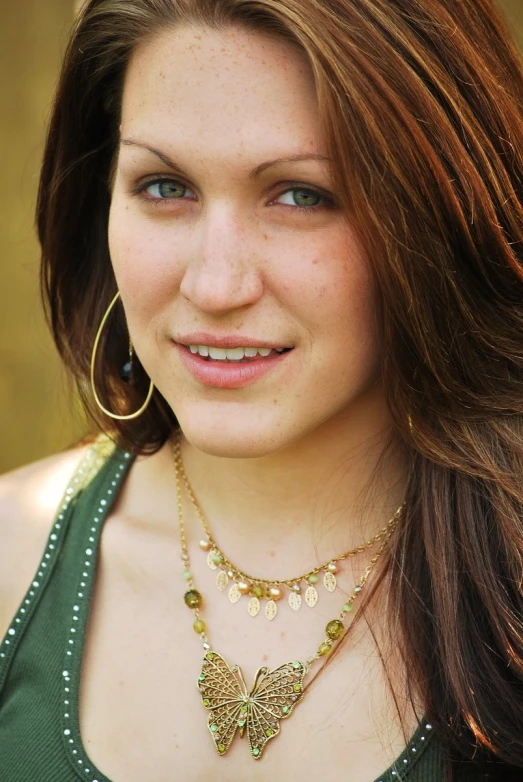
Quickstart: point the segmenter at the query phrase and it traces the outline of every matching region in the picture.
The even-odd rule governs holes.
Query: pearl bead
[[[300,594],[302,591],[301,585],[297,583],[292,586],[292,590],[297,594]]]
[[[328,564],[327,570],[332,573],[336,573],[338,571],[338,567],[336,563],[332,562]]]
[[[272,600],[276,601],[281,599],[282,595],[282,591],[280,588],[276,587],[271,587],[269,590],[269,596]]]
[[[209,551],[211,547],[210,541],[206,540],[200,540],[199,543],[200,548],[204,551]]]
[[[242,595],[246,595],[250,592],[251,586],[250,582],[244,581],[240,581],[238,582],[237,583],[238,589]]]

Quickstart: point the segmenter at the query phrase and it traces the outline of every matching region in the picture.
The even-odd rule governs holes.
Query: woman
[[[58,349],[75,375],[91,418],[109,435],[7,476],[2,481],[0,716],[1,778],[14,782],[251,779],[410,780],[521,779],[523,764],[522,641],[522,291],[523,73],[514,46],[489,0],[93,0],[85,5],[65,57],[45,154],[38,207],[45,298]]]

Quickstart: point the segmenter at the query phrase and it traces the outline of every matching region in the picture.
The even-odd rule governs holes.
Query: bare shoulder
[[[39,563],[59,505],[71,477],[89,446],[79,446],[28,465],[0,476],[0,639],[2,638],[26,591]]]

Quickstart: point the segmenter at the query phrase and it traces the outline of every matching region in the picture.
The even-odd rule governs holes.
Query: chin
[[[211,456],[242,459],[247,458],[261,458],[279,451],[299,439],[300,435],[292,425],[284,422],[281,410],[240,409],[236,406],[230,406],[228,410],[218,409],[212,404],[213,410],[204,410],[198,405],[198,409],[175,409],[176,416],[184,436],[193,447]]]

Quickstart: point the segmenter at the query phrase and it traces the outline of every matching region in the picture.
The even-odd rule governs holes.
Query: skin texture
[[[309,533],[318,518],[344,519],[343,530],[330,547],[347,544],[347,507],[369,508],[362,496],[390,430],[390,418],[379,381],[380,346],[376,325],[376,292],[357,233],[337,206],[327,159],[277,163],[252,176],[253,170],[267,162],[296,155],[329,157],[322,135],[312,74],[299,53],[279,40],[237,29],[220,32],[187,27],[163,34],[135,50],[125,81],[119,157],[114,184],[109,233],[111,256],[134,345],[144,367],[174,411],[185,435],[184,456],[193,485],[217,520],[234,530],[247,525],[279,530],[276,544],[288,527]],[[220,389],[203,386],[185,369],[172,340],[196,330],[222,335],[245,335],[294,348],[277,369],[243,389]],[[369,530],[375,530],[391,516],[401,500],[401,489],[392,489],[401,474],[397,464],[387,472],[386,485],[375,486]],[[320,193],[300,194],[299,188],[313,188]],[[175,197],[162,197],[169,183]],[[305,203],[319,208],[297,209]]]
[[[190,483],[221,546],[244,570],[269,579],[293,577],[362,542],[384,525],[402,501],[404,468],[398,451],[390,449],[379,473],[375,466],[392,429],[389,413],[379,381],[380,347],[376,326],[376,293],[355,231],[336,207],[298,212],[295,203],[325,202],[289,189],[321,188],[336,204],[326,161],[293,162],[267,167],[254,178],[248,174],[264,162],[300,153],[326,156],[311,75],[295,50],[277,40],[239,30],[220,32],[187,28],[165,32],[136,49],[127,74],[123,98],[122,139],[110,214],[110,251],[134,346],[145,368],[178,417],[184,433],[182,452]],[[318,778],[371,782],[397,757],[418,722],[404,696],[404,670],[393,665],[394,638],[388,638],[386,594],[382,594],[288,722],[258,765],[249,756],[244,742],[237,741],[223,759],[216,756],[195,684],[202,650],[184,603],[171,442],[155,454],[136,460],[103,528],[82,664],[79,715],[82,741],[92,763],[114,782],[183,778],[186,782]],[[340,567],[336,593],[322,592],[318,607],[294,613],[282,603],[280,616],[269,626],[263,617],[254,620],[217,590],[197,541],[203,534],[184,496],[187,538],[195,584],[205,596],[204,616],[213,647],[232,663],[239,663],[250,687],[258,667],[308,657],[323,639],[326,622],[335,617],[371,559],[368,550]],[[0,502],[3,546],[0,555],[0,631],[4,632],[38,563],[65,480],[81,454],[75,451],[1,479]],[[285,361],[269,375],[243,389],[212,389],[199,385],[185,368],[171,340],[185,332],[202,330],[220,335],[245,334],[294,348]],[[407,734],[402,732],[390,688],[377,655],[375,638],[381,639]],[[158,177],[166,177],[178,198],[157,204]],[[41,489],[51,485],[54,492],[43,504]]]

